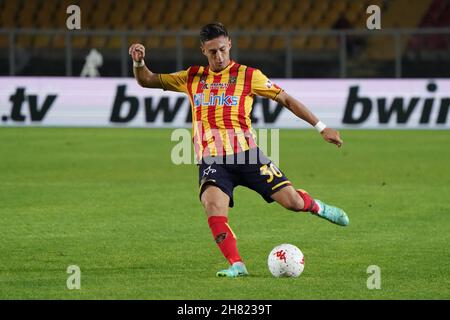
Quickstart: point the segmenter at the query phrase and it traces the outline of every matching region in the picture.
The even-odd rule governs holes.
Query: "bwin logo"
[[[401,124],[405,124],[412,121],[411,115],[415,112],[419,115],[418,123],[422,125],[434,123],[439,124],[445,124],[450,110],[450,97],[444,97],[436,98],[432,96],[397,96],[389,99],[386,97],[379,97],[363,96],[359,94],[359,86],[352,86],[349,91],[343,119],[343,123],[348,124],[360,124],[365,122],[373,112],[378,115],[378,122],[381,124],[387,124],[393,117],[394,123]],[[432,94],[436,92],[438,88],[437,84],[433,83],[429,83],[426,87],[427,91]],[[432,112],[435,108],[435,118],[432,119]]]
[[[225,95],[225,92],[220,95],[216,95],[212,94],[209,96],[209,100],[206,100],[203,93],[199,93],[194,95],[194,105],[195,107],[206,106],[236,106],[238,103],[238,98],[237,96]]]

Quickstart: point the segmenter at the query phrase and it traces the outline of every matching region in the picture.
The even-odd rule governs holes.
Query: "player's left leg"
[[[236,236],[228,224],[228,208],[231,197],[214,184],[209,184],[204,187],[201,196],[201,200],[208,218],[208,223],[213,235],[215,241],[224,256],[230,264],[230,268],[219,271],[216,275],[220,277],[227,277],[234,278],[248,275],[248,272],[240,256],[237,246]]]
[[[309,212],[336,224],[343,226],[347,226],[349,223],[348,215],[341,209],[327,204],[319,200],[314,199],[305,191],[301,189],[295,189],[289,185],[277,191],[271,195],[271,198],[286,208],[293,211],[298,211]]]
[[[229,207],[233,207],[233,199],[234,179],[232,175],[227,171],[226,166],[219,164],[212,164],[210,165],[202,163],[199,167],[199,197],[208,218],[208,223],[215,241],[218,247],[231,266],[227,269],[221,270],[215,274],[220,277],[229,277],[234,278],[248,275],[247,269],[240,256],[237,245],[237,240],[235,235],[228,223],[228,211]]]

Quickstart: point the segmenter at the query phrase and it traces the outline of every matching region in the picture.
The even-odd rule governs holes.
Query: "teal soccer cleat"
[[[236,262],[227,269],[219,271],[216,274],[217,277],[226,277],[233,278],[247,276],[249,275],[244,263],[240,262]]]
[[[320,206],[320,210],[318,214],[320,217],[325,219],[331,222],[341,226],[347,226],[349,223],[349,219],[347,215],[342,209],[329,205],[328,205],[323,202],[319,200],[315,200],[318,205]]]

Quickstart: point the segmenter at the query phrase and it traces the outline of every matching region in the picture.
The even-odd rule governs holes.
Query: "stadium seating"
[[[221,21],[231,30],[264,30],[333,29],[339,18],[343,16],[351,27],[364,29],[367,16],[365,9],[369,4],[378,4],[383,10],[383,28],[429,26],[448,26],[450,22],[450,2],[445,0],[423,0],[419,1],[401,0],[339,0],[218,0],[214,1],[204,0],[95,0],[20,0],[14,1],[0,0],[0,28],[12,28],[65,29],[67,7],[73,3],[81,7],[83,29],[104,30],[198,30],[200,26],[212,21]],[[311,50],[335,50],[339,47],[337,38],[312,35],[293,38],[292,45],[294,49]],[[236,42],[240,49],[255,48],[261,50],[276,50],[285,48],[285,38],[267,35],[255,37],[239,37]],[[18,46],[43,48],[47,47],[60,48],[65,47],[65,38],[61,35],[25,35],[17,37]],[[90,37],[86,36],[78,36],[71,41],[74,48],[94,47],[121,48],[122,38],[118,36],[111,37],[103,36]],[[374,59],[392,59],[393,50],[377,50],[393,41],[387,37],[370,37],[367,42],[367,54]],[[161,37],[153,36],[129,38],[128,42],[141,41],[151,48],[176,48],[176,37]],[[182,41],[183,46],[189,49],[198,47],[198,39],[187,38]],[[441,36],[431,40],[431,46],[438,48],[449,45]],[[421,44],[420,41],[410,40],[410,46]],[[7,41],[2,40],[0,46],[7,47]]]
[[[423,28],[439,26],[437,27],[450,27],[450,1],[442,0],[433,0],[426,14],[421,21],[419,26]],[[440,51],[448,51],[450,47],[450,38],[448,34],[433,34],[431,35],[423,36],[417,35],[411,38],[408,44],[409,48],[414,51],[424,48]]]
[[[382,21],[383,28],[413,28],[418,26],[422,18],[431,4],[432,0],[413,1],[407,0],[399,0],[395,1],[390,1],[386,3],[386,10],[383,12]],[[366,51],[370,60],[391,60],[395,58],[394,40],[393,36],[379,36],[375,35],[368,38]],[[402,43],[406,43],[408,40],[408,36],[403,36]],[[404,9],[408,7],[408,11]],[[405,49],[402,46],[402,51]],[[384,48],[381,51],[380,48]],[[385,48],[391,48],[388,50]]]

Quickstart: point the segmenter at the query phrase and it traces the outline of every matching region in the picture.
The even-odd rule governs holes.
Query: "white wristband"
[[[320,133],[327,127],[323,122],[319,121],[320,122],[316,122],[318,123],[314,126],[319,133]]]
[[[135,68],[139,68],[145,66],[145,62],[143,59],[139,62],[135,61],[133,61],[133,67]]]

